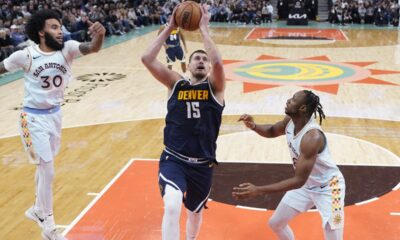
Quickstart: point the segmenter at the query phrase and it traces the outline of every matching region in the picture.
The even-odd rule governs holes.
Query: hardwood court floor
[[[73,222],[96,197],[87,193],[100,193],[131,159],[158,159],[163,147],[162,138],[167,95],[164,87],[153,79],[140,63],[140,55],[155,36],[155,31],[120,44],[104,49],[96,55],[81,57],[74,62],[73,69],[76,81],[71,82],[66,96],[67,102],[63,107],[64,125],[61,151],[56,160],[56,178],[54,186],[55,216],[58,224],[65,226],[71,239],[159,239],[162,207],[156,182],[156,162],[135,162],[123,176],[133,179],[122,185],[114,184],[104,194],[110,202],[101,199],[82,218],[82,222]],[[329,133],[329,141],[335,146],[337,157],[343,165],[399,166],[400,145],[400,103],[399,74],[379,74],[371,77],[394,84],[365,84],[352,82],[340,84],[337,95],[318,91],[328,118],[322,127]],[[399,71],[399,41],[397,31],[377,30],[342,29],[349,41],[328,43],[310,42],[306,45],[293,42],[266,42],[244,39],[253,28],[218,28],[210,29],[224,59],[251,61],[264,54],[290,59],[299,59],[316,56],[328,56],[332,62],[374,62],[367,68]],[[18,110],[23,94],[23,86],[20,80],[0,86],[0,125],[0,160],[0,188],[2,192],[0,199],[0,239],[14,240],[27,239],[40,239],[40,232],[37,226],[24,218],[23,213],[34,201],[34,167],[28,164],[17,133]],[[304,88],[296,85],[285,85],[253,92],[244,93],[242,82],[228,81],[226,92],[226,104],[219,143],[219,155],[222,162],[235,160],[243,162],[257,160],[261,163],[279,162],[287,163],[289,159],[285,152],[286,146],[279,140],[271,142],[250,134],[236,120],[241,113],[255,114],[258,122],[273,122],[282,118],[284,103],[293,93]],[[347,239],[399,239],[400,214],[399,189],[393,186],[394,190],[382,196],[378,200],[358,206],[348,206],[345,233]],[[255,239],[273,238],[266,223],[272,211],[262,212],[242,209],[218,202],[210,202],[211,209],[207,211],[200,239],[242,239],[246,236]],[[320,220],[316,213],[308,213],[294,220],[294,229],[301,239],[321,239]],[[202,47],[198,40],[198,33],[187,34],[189,52]],[[314,226],[312,230],[307,228],[312,238],[304,238],[304,221]],[[112,217],[114,212],[119,216],[107,222],[100,219]],[[108,225],[117,226],[118,231],[110,230]],[[159,59],[164,61],[165,56],[161,52]],[[268,153],[275,154],[272,159],[268,158]],[[367,223],[375,223],[366,229]],[[265,184],[270,179],[265,175]],[[400,182],[400,177],[391,180]],[[118,194],[113,194],[114,189],[118,189]],[[226,185],[232,188],[233,182]],[[143,168],[135,170],[140,164]]]

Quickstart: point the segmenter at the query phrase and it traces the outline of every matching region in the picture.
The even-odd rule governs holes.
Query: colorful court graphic
[[[391,74],[400,73],[400,71],[396,71],[373,69],[367,69],[363,67],[373,64],[375,62],[333,62],[326,56],[318,56],[309,58],[305,58],[297,60],[292,60],[266,55],[262,55],[254,61],[243,61],[225,60],[226,77],[231,80],[236,81],[240,81],[244,83],[244,92],[250,92],[279,86],[286,85],[295,85],[331,93],[336,94],[338,90],[339,84],[350,82],[357,83],[376,84],[395,85],[397,84],[373,78],[372,75],[387,74]]]

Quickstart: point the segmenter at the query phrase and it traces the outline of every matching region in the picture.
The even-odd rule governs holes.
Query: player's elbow
[[[141,56],[141,60],[143,64],[147,66],[151,61],[151,59],[149,55],[148,54],[144,54]]]
[[[308,179],[303,177],[297,176],[299,177],[295,177],[294,181],[292,187],[293,185],[293,189],[297,189],[303,187],[307,180]]]
[[[101,47],[95,48],[97,47],[93,47],[93,49],[92,47],[90,52],[92,53],[96,53],[100,51]]]
[[[222,59],[218,59],[214,61],[213,60],[212,66],[214,71],[218,70],[223,71],[223,63]]]

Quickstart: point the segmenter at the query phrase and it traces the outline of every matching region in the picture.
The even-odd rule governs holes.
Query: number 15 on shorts
[[[200,115],[199,102],[186,102],[187,110],[187,118],[189,119],[194,118],[198,118],[202,117]]]

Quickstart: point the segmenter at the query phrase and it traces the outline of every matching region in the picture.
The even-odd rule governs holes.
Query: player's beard
[[[54,39],[49,33],[45,32],[44,34],[45,38],[45,44],[50,48],[56,51],[62,50],[64,46],[64,42],[61,43],[63,44],[61,44]]]
[[[204,79],[207,75],[202,73],[196,73],[192,75],[194,76],[192,77],[194,77],[198,80],[200,80]]]

